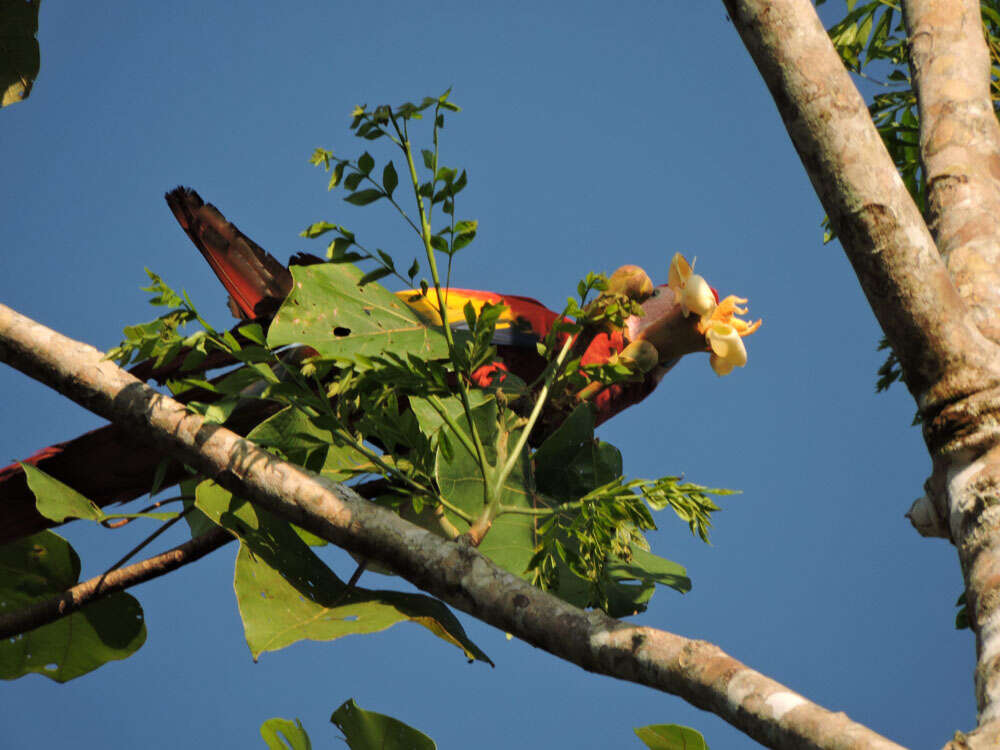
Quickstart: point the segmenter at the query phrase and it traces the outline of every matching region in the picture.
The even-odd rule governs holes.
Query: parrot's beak
[[[655,346],[659,354],[659,362],[664,363],[675,360],[687,354],[706,350],[705,336],[697,330],[698,316],[685,316],[674,292],[668,286],[660,286],[642,303],[643,315],[628,317],[625,326],[629,342],[645,341]]]

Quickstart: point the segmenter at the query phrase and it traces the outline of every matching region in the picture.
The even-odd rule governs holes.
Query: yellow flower
[[[703,277],[693,273],[693,269],[680,253],[675,253],[669,269],[668,284],[679,303],[685,317],[692,311],[701,317],[695,328],[705,337],[710,356],[710,365],[718,376],[728,375],[735,367],[744,367],[747,362],[747,352],[742,339],[758,329],[762,321],[749,322],[738,317],[747,314],[746,299],[731,294],[717,304],[715,294]]]
[[[735,367],[742,367],[746,365],[747,359],[747,353],[742,340],[735,327],[728,323],[715,322],[711,324],[706,333],[706,339],[711,350],[710,365],[717,375],[722,376],[728,374]]]
[[[703,277],[693,273],[693,269],[679,252],[675,254],[670,265],[668,277],[668,286],[674,293],[681,307],[682,313],[686,317],[692,312],[702,317],[710,315],[716,306],[715,296],[710,287]]]

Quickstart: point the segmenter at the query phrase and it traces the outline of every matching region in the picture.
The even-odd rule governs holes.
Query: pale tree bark
[[[467,544],[447,541],[358,496],[355,492],[282,460],[218,425],[210,424],[103,358],[98,350],[65,337],[0,305],[0,359],[98,414],[121,424],[235,493],[345,549],[389,566],[409,581],[455,607],[585,669],[669,692],[716,714],[767,747],[795,750],[897,750],[901,747],[842,714],[829,711],[731,657],[712,644],[610,618],[600,611],[582,611],[502,570]],[[81,588],[40,607],[40,618],[56,607],[70,612],[99,586],[90,581]],[[175,554],[157,564],[176,564]],[[115,579],[117,589],[126,573]]]
[[[975,732],[955,739],[953,747],[997,747],[1000,743],[1000,504],[1000,440],[1000,264],[1000,133],[989,97],[989,59],[976,0],[910,0],[904,3],[921,120],[921,152],[930,187],[929,227],[909,197],[854,86],[808,0],[724,0],[733,21],[770,90],[794,144],[878,320],[902,364],[905,382],[917,403],[933,468],[924,496],[911,511],[911,519],[922,534],[948,537],[956,546],[965,578],[972,625],[977,637],[976,695],[980,721]]]

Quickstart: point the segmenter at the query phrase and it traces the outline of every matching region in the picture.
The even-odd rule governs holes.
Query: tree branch
[[[612,619],[601,612],[584,612],[502,570],[466,544],[447,541],[358,496],[352,491],[283,461],[218,425],[213,425],[135,379],[88,346],[64,337],[0,304],[0,359],[93,411],[153,440],[168,452],[239,495],[345,549],[388,565],[414,584],[459,609],[585,669],[645,685],[680,696],[692,704],[711,711],[760,742],[774,748],[813,748],[883,750],[901,747],[838,713],[830,712],[731,658],[714,645]]]
[[[961,296],[973,312],[973,320],[988,338],[1000,343],[1000,216],[1000,130],[990,93],[990,55],[984,37],[979,0],[910,0],[903,5],[910,46],[910,63],[920,114],[920,149],[927,180],[929,225]]]
[[[227,531],[217,528],[160,554],[129,566],[108,572],[72,587],[59,596],[39,602],[20,610],[0,615],[0,639],[26,632],[65,617],[95,601],[114,593],[166,574],[182,566],[196,561],[234,539]]]
[[[957,400],[990,388],[1000,393],[1000,351],[975,328],[917,208],[905,188],[858,93],[826,33],[810,0],[724,0],[730,16],[769,89],[794,145],[864,290],[866,297],[903,366],[906,382],[930,428],[927,437],[934,446],[952,440],[960,428],[950,421],[935,422],[944,408]]]
[[[910,64],[919,104],[921,157],[927,178],[929,222],[939,247],[978,328],[994,342],[1000,341],[1000,130],[990,94],[990,56],[984,38],[979,0],[910,0],[903,5],[910,44]],[[977,643],[976,694],[980,725],[1000,722],[1000,514],[996,510],[996,487],[1000,482],[1000,456],[996,448],[979,450],[965,457],[935,456],[935,477],[928,483],[933,504],[942,518],[948,518],[966,581],[966,601]],[[947,410],[964,423],[984,425],[995,420],[983,418],[995,407],[996,396],[988,393]],[[980,428],[987,438],[991,430]]]
[[[947,533],[957,546],[967,584],[967,599],[978,641],[977,696],[981,714],[976,747],[993,747],[986,738],[1000,718],[1000,510],[996,489],[1000,484],[1000,348],[977,328],[976,321],[991,323],[1000,312],[996,264],[980,279],[988,294],[973,279],[984,263],[976,254],[986,245],[998,255],[997,181],[1000,177],[995,120],[989,103],[987,68],[976,0],[910,0],[907,23],[920,37],[913,40],[914,68],[921,97],[922,144],[935,194],[936,228],[960,277],[961,295],[885,148],[862,100],[808,0],[724,0],[732,19],[769,88],[793,142],[849,258],[869,302],[903,366],[905,380],[918,405],[934,468],[926,486],[927,498],[916,503],[910,517],[926,532]],[[990,307],[975,313],[965,301]]]

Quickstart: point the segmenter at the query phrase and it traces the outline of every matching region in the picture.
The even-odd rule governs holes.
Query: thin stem
[[[168,503],[189,499],[182,495],[164,499],[155,502],[138,511],[141,514],[147,513]],[[105,520],[100,522],[103,527],[110,529],[115,529],[120,528],[138,519],[134,517],[116,519],[115,521]]]
[[[427,397],[427,400],[447,425],[456,435],[462,444],[474,459],[478,458],[476,449],[466,433],[457,424],[441,403],[439,399],[432,395]]]
[[[163,523],[157,530],[152,533],[104,572],[104,577],[119,568],[163,533],[193,510],[195,506],[192,504],[179,513],[177,516]]]
[[[406,157],[412,183],[415,193],[421,222],[423,242],[438,302],[442,325],[452,363],[457,361],[455,344],[448,318],[447,308],[442,291],[434,250],[431,244],[431,227],[424,208],[423,200],[419,193],[419,181],[408,136],[406,120],[403,120],[404,132],[400,132],[403,143],[402,149]],[[491,495],[492,490],[488,475],[488,466],[483,445],[474,421],[467,387],[460,373],[457,382],[459,392],[476,450],[476,455],[484,481],[484,503],[488,504],[494,499]],[[399,133],[394,116],[392,120]]]
[[[531,413],[518,441],[506,462],[497,476],[497,486],[496,494],[498,498],[500,489],[516,465],[531,433],[541,414],[552,384],[572,346],[573,340],[569,337],[564,344],[555,362],[555,366],[550,372],[539,393]]]
[[[475,517],[448,501],[442,496],[438,496],[437,500],[444,507],[470,525],[474,522]]]

